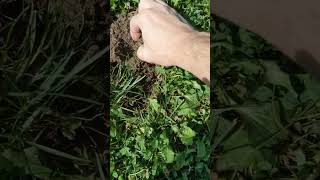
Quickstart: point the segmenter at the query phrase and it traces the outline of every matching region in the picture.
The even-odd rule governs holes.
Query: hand
[[[138,58],[146,62],[166,66],[177,66],[186,70],[192,73],[200,79],[209,84],[210,78],[210,34],[196,31],[192,26],[188,24],[186,20],[164,2],[160,0],[141,0],[139,6],[137,15],[133,16],[130,22],[130,33],[133,40],[137,41],[142,36],[144,44],[138,49],[137,54]]]
[[[134,16],[131,20],[130,25],[130,33],[133,40],[137,41],[142,35],[144,44],[138,49],[137,54],[138,58],[149,63],[157,64],[167,66],[177,65],[179,60],[183,57],[186,41],[191,40],[191,37],[195,35],[196,31],[188,24],[186,20],[181,17],[175,10],[170,7],[164,2],[160,0],[141,0],[139,6],[138,10],[138,14]]]

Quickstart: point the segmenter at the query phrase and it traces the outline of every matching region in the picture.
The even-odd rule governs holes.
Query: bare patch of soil
[[[153,65],[140,61],[137,56],[136,53],[140,45],[142,45],[142,40],[137,42],[133,41],[130,35],[130,20],[136,13],[136,11],[132,11],[126,15],[117,16],[111,25],[110,33],[111,37],[110,46],[111,44],[110,51],[110,56],[111,64],[123,63],[133,68],[137,74],[142,76],[145,75],[147,83],[154,82],[155,76],[154,69],[154,65]]]

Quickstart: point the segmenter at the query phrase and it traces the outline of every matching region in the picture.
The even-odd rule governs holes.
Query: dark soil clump
[[[122,15],[115,18],[115,21],[111,25],[110,33],[111,37],[110,48],[110,53],[111,65],[122,63],[132,68],[137,74],[141,76],[145,75],[147,83],[154,82],[155,76],[154,69],[154,65],[153,65],[140,61],[137,56],[136,53],[140,45],[142,45],[142,40],[137,42],[133,41],[130,35],[130,21],[131,17],[135,15],[137,11],[133,11],[126,15]]]

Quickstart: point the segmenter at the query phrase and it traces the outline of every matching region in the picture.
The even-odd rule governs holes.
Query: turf
[[[105,26],[97,23],[102,18],[90,13],[93,4],[80,5],[75,3],[74,8],[78,8],[77,13],[73,13],[72,9],[65,11],[67,6],[56,1],[19,1],[4,1],[0,3],[0,62],[0,85],[1,89],[0,104],[1,133],[0,138],[0,179],[80,179],[97,178],[104,179],[106,168],[104,163],[105,153],[105,128],[103,118],[103,101],[106,94],[103,74],[105,71],[103,63],[107,56],[108,49],[104,45],[104,40],[95,40],[98,35],[103,39],[107,37]],[[92,26],[96,31],[91,30]]]
[[[148,91],[143,88],[147,82],[148,76],[135,73],[135,70],[123,64],[119,64],[111,69],[111,117],[110,121],[111,125],[111,174],[113,179],[208,179],[210,171],[209,162],[210,152],[210,135],[208,124],[210,114],[209,97],[209,87],[205,85],[189,73],[177,68],[164,68],[159,66],[155,67],[156,81]],[[168,3],[174,7],[197,28],[204,31],[209,31],[210,18],[209,9],[209,1],[169,1]],[[137,7],[137,1],[112,1],[111,6],[113,9],[112,14],[116,15],[121,13],[124,14]]]
[[[259,36],[218,17],[214,17],[212,23],[212,60],[213,82],[211,94],[213,107],[212,111],[214,128],[213,153],[215,176],[228,179],[278,179],[282,178],[297,179],[315,179],[319,178],[320,131],[319,127],[320,111],[320,83],[288,59]]]

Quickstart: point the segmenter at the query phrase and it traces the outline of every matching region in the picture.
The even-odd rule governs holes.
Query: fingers
[[[140,0],[140,2],[138,6],[138,11],[140,12],[145,9],[148,9],[153,7],[155,2],[154,0]]]
[[[162,0],[140,0],[139,7],[138,6],[138,11],[141,12],[143,10],[153,8],[158,8],[162,6],[169,6]]]
[[[137,53],[138,58],[143,61],[148,62],[150,61],[150,51],[143,45],[141,45],[138,50]]]
[[[139,21],[139,15],[135,15],[135,17],[134,15],[130,21],[130,34],[132,38],[134,41],[138,41],[142,34],[141,31],[141,23]]]

